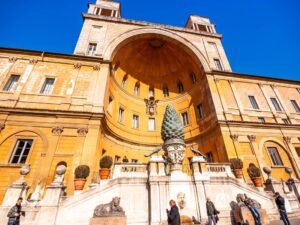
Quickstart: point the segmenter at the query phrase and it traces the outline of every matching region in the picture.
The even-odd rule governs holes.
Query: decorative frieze
[[[29,63],[34,65],[39,61],[37,59],[29,59]]]
[[[0,133],[4,128],[5,130],[5,124],[4,123],[0,123]]]
[[[77,63],[75,64],[74,65],[75,70],[76,69],[80,69],[82,65],[83,64]]]
[[[230,135],[231,139],[235,142],[238,141],[238,135],[236,134],[232,134]]]
[[[86,136],[88,132],[88,128],[78,128],[77,131],[78,135],[81,136]]]
[[[285,136],[283,137],[284,139],[287,143],[291,143],[291,137],[289,136]]]
[[[52,129],[52,133],[53,135],[57,135],[57,136],[61,135],[64,130],[64,128],[62,127],[60,127],[56,126],[58,127],[53,127]]]
[[[247,136],[250,141],[251,142],[255,142],[256,138],[256,136],[254,135],[249,135]]]
[[[100,70],[100,66],[101,65],[97,64],[93,66],[93,70],[98,71]]]
[[[15,57],[9,57],[9,62],[12,63],[16,62],[17,60],[17,58]]]

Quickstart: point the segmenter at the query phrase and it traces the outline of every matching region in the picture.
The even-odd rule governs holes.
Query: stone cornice
[[[294,129],[298,129],[300,128],[300,124],[288,124],[270,123],[263,123],[247,121],[230,121],[220,120],[217,122],[221,125],[242,126],[245,127],[265,128],[275,128]]]
[[[231,72],[225,71],[227,72],[219,71],[214,71],[210,72],[207,72],[207,75],[223,76],[225,80],[233,80],[238,81],[241,79],[245,79],[258,80],[264,82],[266,83],[264,84],[270,84],[273,82],[277,82],[294,85],[300,85],[300,81],[295,80],[291,80],[280,78],[276,78],[265,76],[259,75],[247,74]],[[219,78],[218,76],[217,79],[221,80],[220,76]],[[230,79],[233,78],[235,79]]]
[[[221,34],[216,34],[202,31],[198,31],[182,27],[178,27],[174,26],[160,24],[143,21],[132,20],[128,19],[112,17],[109,17],[91,14],[85,13],[83,13],[83,18],[95,19],[100,20],[111,22],[121,23],[128,24],[136,25],[141,26],[150,26],[155,27],[172,30],[175,31],[188,33],[192,34],[205,36],[218,38],[220,39],[224,36]]]
[[[76,118],[97,119],[95,120],[101,119],[104,117],[104,113],[83,112],[81,111],[72,111],[56,110],[36,109],[26,108],[28,109],[20,108],[12,108],[0,107],[0,110],[1,114],[18,114],[25,115],[44,116],[53,116],[58,117],[63,116],[61,117]]]

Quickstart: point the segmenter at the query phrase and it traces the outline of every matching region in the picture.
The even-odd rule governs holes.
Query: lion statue
[[[125,212],[121,206],[120,205],[120,197],[114,197],[111,202],[106,204],[102,204],[96,207],[94,211],[94,217],[99,217],[116,216],[125,216]]]

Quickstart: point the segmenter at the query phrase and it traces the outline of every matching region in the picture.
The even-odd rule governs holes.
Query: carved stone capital
[[[285,136],[283,137],[284,139],[287,143],[291,143],[291,137],[289,136]]]
[[[238,141],[238,135],[236,134],[232,134],[230,135],[231,139],[235,142]]]
[[[256,136],[254,135],[249,135],[247,136],[250,141],[251,142],[255,142],[256,138]]]
[[[29,63],[34,65],[39,61],[37,59],[29,59]]]
[[[74,63],[74,68],[76,69],[80,69],[82,65],[80,63],[76,63],[75,65]]]
[[[101,65],[97,64],[93,66],[93,70],[98,71],[100,70],[100,66]]]
[[[64,129],[65,128],[61,127],[56,126],[58,127],[53,127],[52,129],[52,133],[53,135],[57,135],[57,136],[61,135]]]
[[[88,128],[78,128],[77,131],[78,135],[81,136],[86,136],[88,132]]]
[[[5,124],[4,123],[0,123],[0,133],[4,128],[5,130]]]
[[[15,57],[9,57],[9,62],[12,63],[16,62],[17,60],[17,58]]]

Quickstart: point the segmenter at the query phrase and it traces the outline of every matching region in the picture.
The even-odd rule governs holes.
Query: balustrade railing
[[[112,178],[115,179],[115,178],[124,177],[129,177],[127,178],[134,177],[148,177],[148,164],[140,163],[115,163],[114,165],[113,174]]]

